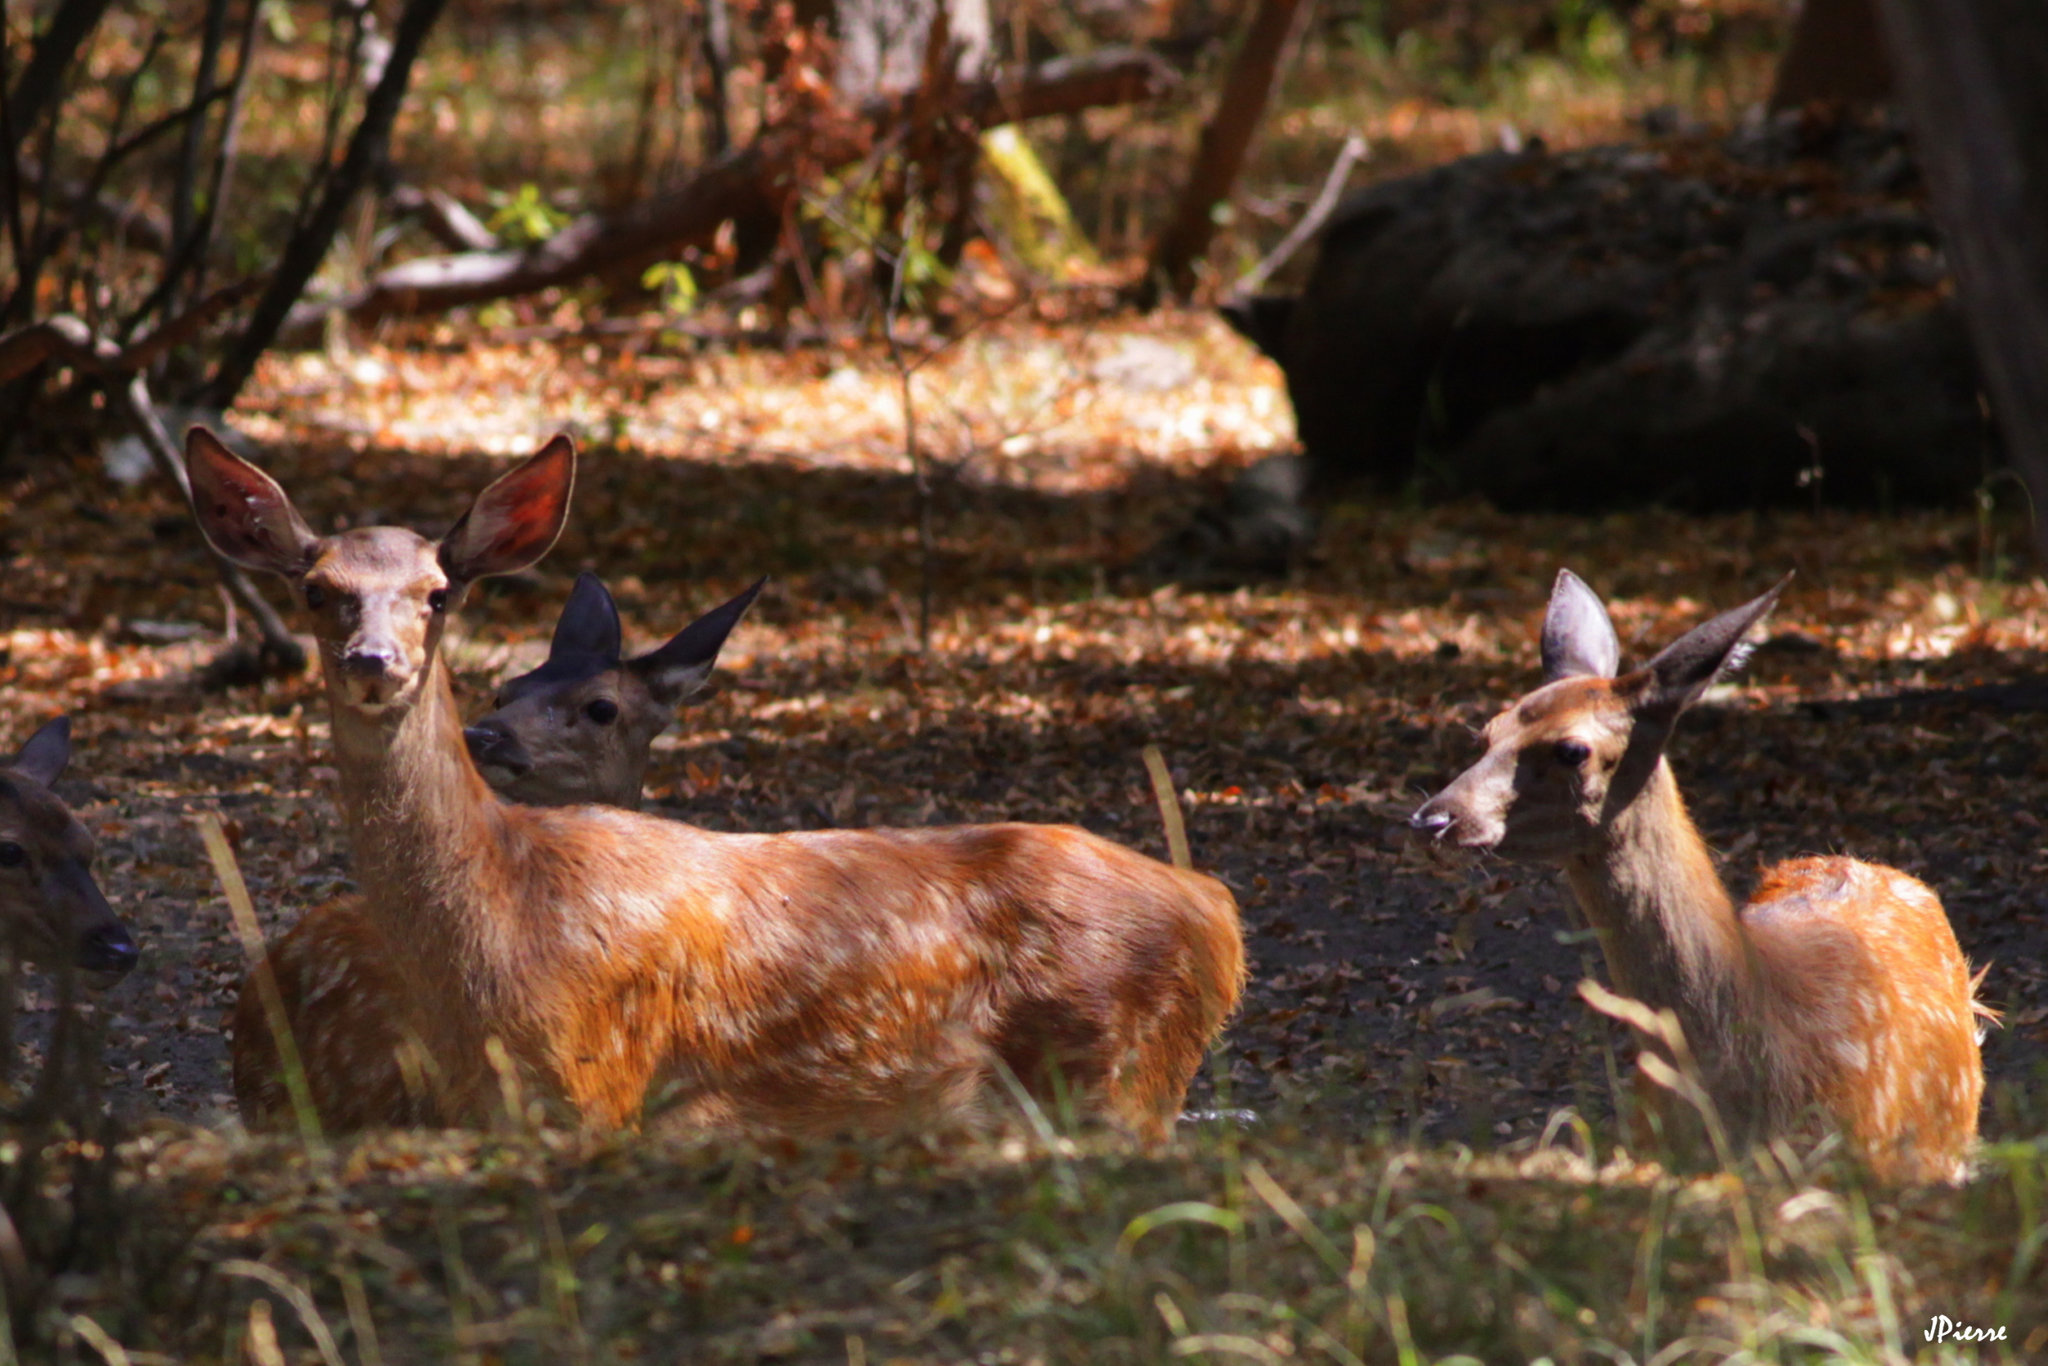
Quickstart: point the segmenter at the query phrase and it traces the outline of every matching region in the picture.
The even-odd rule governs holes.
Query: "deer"
[[[558,620],[544,664],[505,682],[496,693],[493,711],[464,730],[464,741],[481,774],[505,799],[529,805],[562,806],[596,803],[637,810],[653,740],[673,719],[677,706],[704,687],[724,642],[767,583],[764,577],[684,628],[662,646],[632,658],[622,658],[622,628],[616,604],[596,573],[580,573]]]
[[[88,986],[109,987],[135,967],[140,952],[128,929],[114,912],[91,873],[96,851],[95,840],[51,787],[70,764],[70,718],[61,715],[40,726],[0,768],[0,921],[17,957],[84,974]]]
[[[431,1075],[433,1112],[446,1122],[487,1123],[525,1095],[587,1127],[623,1127],[654,1119],[693,1131],[804,1135],[990,1125],[1010,1109],[1012,1087],[1039,1101],[1065,1096],[1151,1146],[1168,1140],[1189,1082],[1243,990],[1243,939],[1235,898],[1217,879],[1167,865],[1073,826],[1020,824],[735,834],[610,807],[524,807],[496,797],[469,758],[440,646],[447,624],[476,580],[526,569],[548,552],[565,522],[577,464],[573,443],[560,435],[483,489],[438,542],[392,525],[315,535],[277,481],[195,427],[185,450],[197,519],[209,544],[232,562],[285,579],[311,617],[329,707],[340,798],[366,912]],[[335,1011],[333,1043],[304,1051],[339,1067],[335,1086],[380,1063],[351,1013]],[[345,995],[354,961],[328,965]]]
[[[1567,569],[1557,576],[1541,632],[1542,685],[1494,717],[1483,732],[1485,755],[1412,814],[1414,829],[1469,850],[1560,868],[1601,949],[1615,992],[1674,1017],[1700,1084],[1732,1146],[1767,1143],[1820,1114],[1881,1179],[1957,1181],[1967,1175],[1983,1085],[1978,1018],[1990,1016],[1939,899],[1924,883],[1896,869],[1841,856],[1795,858],[1765,868],[1749,901],[1739,912],[1690,816],[1665,753],[1678,718],[1720,677],[1744,663],[1747,636],[1776,604],[1789,578],[1752,601],[1700,624],[1631,672],[1620,673],[1620,642],[1601,599]],[[1638,1029],[1647,1049],[1672,1070],[1671,1044]]]
[[[655,650],[624,659],[622,627],[615,601],[596,573],[580,573],[557,621],[544,663],[501,684],[491,711],[462,733],[480,774],[505,799],[530,805],[639,807],[652,741],[708,680],[726,640],[766,583],[765,577],[698,619]],[[354,1130],[376,1122],[422,1124],[433,1118],[422,1083],[406,1073],[401,987],[381,965],[390,955],[358,896],[349,894],[310,909],[243,978],[228,1019],[233,1090],[244,1125],[257,1130],[288,1128],[296,1119],[273,1029],[281,1023],[294,1037],[313,1110],[324,1129]],[[270,1020],[260,976],[269,972],[281,1020]],[[330,1057],[324,1051],[344,1045],[360,1058]],[[347,1026],[329,1023],[335,1011],[353,1017]]]

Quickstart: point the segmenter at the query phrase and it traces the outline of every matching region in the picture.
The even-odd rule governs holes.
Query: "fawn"
[[[650,745],[685,700],[705,684],[727,637],[764,585],[764,579],[698,619],[657,650],[624,660],[618,610],[600,578],[587,571],[580,574],[557,622],[546,661],[500,687],[495,710],[463,733],[470,752],[484,778],[504,797],[527,804],[638,807]],[[418,1077],[408,1080],[398,1058],[405,1044],[402,988],[381,965],[389,954],[358,896],[344,896],[311,909],[266,951],[283,1015],[301,1053],[312,1105],[326,1130],[429,1121],[433,1113]],[[254,973],[245,976],[230,1016],[232,1073],[239,1112],[251,1128],[283,1128],[293,1117],[272,1028]],[[345,1026],[329,1023],[337,1011],[353,1018]]]
[[[61,970],[79,970],[96,985],[108,985],[134,968],[139,949],[90,873],[95,853],[93,838],[51,788],[71,758],[69,717],[57,717],[39,728],[0,768],[0,917],[15,953]]]
[[[1767,1142],[1816,1109],[1829,1118],[1881,1177],[1960,1180],[1974,1140],[1982,1085],[1975,983],[1937,896],[1901,871],[1842,857],[1798,858],[1767,868],[1750,903],[1738,913],[1687,813],[1664,753],[1678,715],[1745,655],[1744,637],[1774,605],[1785,584],[1695,628],[1632,673],[1619,674],[1620,644],[1600,598],[1566,570],[1557,578],[1540,639],[1545,682],[1488,723],[1485,756],[1414,813],[1411,825],[1464,847],[1561,867],[1600,944],[1616,991],[1675,1014],[1709,1097],[1731,1136],[1741,1143]]]
[[[1060,1086],[1150,1143],[1166,1138],[1192,1075],[1242,990],[1242,938],[1234,897],[1215,879],[1172,868],[1073,827],[1023,825],[729,835],[609,807],[529,808],[499,801],[468,759],[439,645],[446,622],[472,581],[530,566],[553,544],[565,518],[575,470],[574,446],[561,436],[486,488],[438,544],[394,526],[315,536],[274,481],[195,427],[186,446],[196,513],[209,542],[230,560],[286,578],[312,612],[328,692],[344,816],[354,845],[366,923],[375,925],[435,1082],[437,1112],[457,1121],[488,1116],[501,1084],[488,1059],[494,1040],[527,1081],[587,1124],[631,1124],[658,1098],[686,1125],[794,1134],[978,1122],[999,1107],[1003,1071],[1040,1097]],[[346,1037],[318,1053],[343,1069],[378,1068],[353,1017],[336,1013],[332,1027]]]

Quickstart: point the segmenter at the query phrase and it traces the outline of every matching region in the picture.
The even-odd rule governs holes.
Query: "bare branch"
[[[756,216],[776,218],[800,165],[842,165],[860,160],[914,114],[912,93],[864,101],[860,120],[837,120],[820,127],[778,130],[717,158],[688,177],[616,213],[582,215],[544,242],[530,247],[419,258],[381,272],[363,291],[340,303],[303,303],[294,308],[280,335],[290,340],[314,336],[322,319],[337,307],[360,325],[525,294],[605,273],[637,271],[711,238],[725,221]],[[1151,97],[1170,84],[1174,76],[1155,56],[1131,50],[1112,50],[961,86],[961,105],[971,122],[982,127]]]
[[[1233,292],[1239,294],[1254,294],[1319,231],[1340,202],[1345,184],[1352,168],[1367,154],[1367,142],[1362,136],[1354,134],[1348,137],[1317,196],[1303,216],[1274,249],[1238,280]]]

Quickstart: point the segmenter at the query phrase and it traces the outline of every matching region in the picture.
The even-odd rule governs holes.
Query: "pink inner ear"
[[[549,536],[553,529],[558,504],[544,492],[536,496],[529,496],[507,507],[494,509],[496,526],[492,528],[491,541],[492,549],[501,553],[512,552]]]
[[[561,531],[574,478],[574,448],[566,438],[558,436],[526,463],[503,476],[484,491],[463,520],[444,541],[444,566],[461,578],[515,571],[545,554]],[[456,551],[454,564],[446,556],[451,547]]]
[[[295,563],[311,536],[280,487],[264,473],[225,449],[211,434],[196,426],[188,436],[187,462],[195,508],[209,539],[221,553],[250,567],[288,574],[298,567]]]

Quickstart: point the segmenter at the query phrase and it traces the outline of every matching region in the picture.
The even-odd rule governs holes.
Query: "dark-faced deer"
[[[230,560],[285,577],[312,613],[328,690],[341,795],[367,916],[381,937],[436,1083],[437,1112],[463,1122],[488,1117],[502,1091],[489,1057],[494,1039],[530,1084],[590,1125],[634,1123],[656,1090],[684,1125],[798,1133],[976,1122],[1004,1105],[1004,1071],[1040,1096],[1066,1092],[1151,1142],[1166,1137],[1192,1075],[1241,991],[1243,945],[1234,898],[1214,879],[1174,869],[1073,827],[1020,825],[733,836],[606,807],[534,808],[500,802],[469,762],[439,646],[443,627],[470,582],[530,565],[552,545],[567,511],[575,454],[563,437],[490,485],[439,543],[391,526],[315,536],[274,481],[197,429],[187,443],[196,513],[210,542]],[[383,1065],[345,1041],[323,1054],[342,1068]],[[337,962],[334,990],[343,991],[352,965]]]
[[[672,721],[677,707],[705,684],[727,637],[767,582],[764,578],[692,623],[660,647],[635,657],[622,657],[621,623],[612,597],[595,573],[580,574],[555,628],[546,662],[500,686],[492,711],[463,732],[471,757],[492,787],[510,801],[553,807],[596,802],[636,810],[653,740]]]
[[[0,763],[0,921],[16,955],[58,970],[80,970],[99,985],[109,983],[132,969],[139,955],[132,937],[107,902],[91,873],[96,848],[92,837],[50,787],[70,762],[69,719],[60,716],[38,729],[12,757]]]
[[[1678,716],[1741,657],[1743,639],[1775,603],[1783,586],[1697,627],[1633,672],[1619,673],[1619,641],[1599,598],[1568,570],[1558,576],[1541,637],[1545,682],[1487,725],[1485,756],[1413,814],[1413,826],[1465,847],[1561,867],[1601,946],[1616,991],[1675,1015],[1718,1116],[1739,1143],[1767,1142],[1817,1110],[1832,1122],[1880,1175],[1905,1179],[1958,1179],[1973,1145],[1983,1081],[1973,980],[1939,900],[1927,886],[1897,870],[1842,857],[1798,858],[1765,869],[1754,896],[1739,914],[1685,808],[1664,752]]]
[[[636,809],[652,741],[673,718],[677,707],[706,683],[725,640],[765,583],[765,578],[695,621],[658,649],[624,658],[618,610],[600,579],[587,571],[579,576],[554,630],[548,657],[540,666],[503,684],[495,710],[465,731],[465,740],[481,774],[503,797],[527,804],[555,806],[599,804]],[[312,908],[265,952],[284,1018],[301,1053],[310,1099],[325,1128],[340,1130],[431,1119],[417,1072],[409,1079],[399,1060],[406,1043],[402,987],[383,965],[390,956],[358,896],[345,896]],[[251,1128],[279,1128],[291,1122],[290,1098],[262,992],[253,973],[244,978],[230,1019],[232,1073],[239,1112]]]

